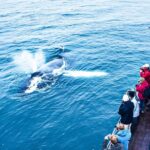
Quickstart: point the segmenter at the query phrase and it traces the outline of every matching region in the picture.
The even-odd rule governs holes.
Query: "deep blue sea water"
[[[81,1],[71,0],[32,0],[28,1],[22,0],[1,0],[0,9],[0,149],[3,150],[100,150],[104,136],[112,131],[119,117],[117,111],[120,104],[123,93],[128,89],[134,86],[139,77],[139,67],[145,63],[150,63],[150,1],[146,0],[141,1],[137,0],[118,0],[114,1],[110,0],[85,0]],[[105,71],[109,74],[103,77],[81,78],[68,77],[63,75],[59,77],[55,84],[46,90],[25,94],[18,91],[30,75],[15,69],[16,67],[13,61],[14,54],[20,54],[24,49],[34,54],[41,49],[47,58],[53,57],[57,52],[55,48],[60,46],[64,46],[66,50],[64,55],[67,62],[67,70]]]

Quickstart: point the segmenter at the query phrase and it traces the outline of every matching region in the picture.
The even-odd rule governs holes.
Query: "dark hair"
[[[129,91],[131,90],[127,91],[127,95],[131,98],[133,98],[135,95],[135,91]]]

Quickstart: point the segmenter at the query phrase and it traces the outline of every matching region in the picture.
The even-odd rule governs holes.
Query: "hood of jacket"
[[[131,132],[127,129],[122,130],[118,131],[117,135],[121,138],[125,140],[125,139],[128,140],[131,138]]]

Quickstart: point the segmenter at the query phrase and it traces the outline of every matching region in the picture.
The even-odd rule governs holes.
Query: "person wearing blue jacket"
[[[119,142],[123,144],[124,150],[128,150],[129,141],[131,137],[131,133],[130,130],[125,128],[124,124],[120,123],[117,128],[118,132],[116,134],[118,141]]]
[[[123,144],[119,142],[118,141],[117,136],[113,134],[108,134],[110,135],[105,136],[102,148],[102,150],[124,150]],[[110,141],[110,145],[109,143]]]

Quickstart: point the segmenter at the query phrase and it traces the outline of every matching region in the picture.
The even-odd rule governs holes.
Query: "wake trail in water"
[[[76,78],[81,77],[86,78],[99,77],[106,76],[109,74],[107,72],[101,71],[85,71],[71,70],[67,70],[65,71],[64,71],[63,75],[66,76],[75,77]]]

